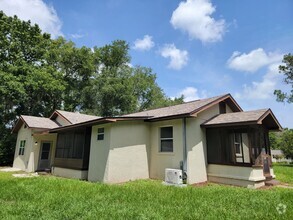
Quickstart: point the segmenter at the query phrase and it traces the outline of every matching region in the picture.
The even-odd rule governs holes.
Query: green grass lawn
[[[276,175],[276,179],[284,183],[289,183],[287,184],[293,185],[293,164],[285,164],[275,163],[274,165],[273,163],[273,168]]]
[[[60,178],[49,176],[43,176],[32,178],[14,178],[11,173],[6,173],[0,172],[0,218],[3,219],[293,219],[293,189],[277,188],[258,190],[212,184],[200,187],[192,187],[180,188],[169,186],[163,186],[160,181],[145,180],[131,182],[118,185],[110,185]],[[287,207],[285,214],[279,215],[276,208],[280,203],[285,204]]]

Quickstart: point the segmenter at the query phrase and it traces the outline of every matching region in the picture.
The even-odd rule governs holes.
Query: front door
[[[41,145],[40,153],[39,164],[38,170],[41,170],[50,169],[50,167],[51,147],[52,143],[50,142],[42,142]]]

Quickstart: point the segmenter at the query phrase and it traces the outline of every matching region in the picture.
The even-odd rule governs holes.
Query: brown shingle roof
[[[222,125],[233,124],[250,123],[248,122],[256,123],[263,118],[266,114],[266,113],[271,112],[270,109],[261,109],[259,110],[248,111],[242,112],[237,112],[222,114],[220,114],[214,117],[202,124],[203,125],[207,127],[210,126]]]
[[[214,97],[198,100],[193,101],[180,104],[172,106],[149,110],[136,113],[129,114],[123,116],[144,116],[149,117],[152,119],[167,117],[179,115],[183,115],[188,114],[195,113],[199,111],[210,104],[220,99],[227,97],[232,97],[228,94],[224,95]],[[240,106],[239,108],[239,112],[241,110]]]
[[[59,127],[59,125],[55,122],[49,119],[50,118],[37,117],[33,116],[21,115],[17,122],[12,131],[13,133],[18,132],[18,131],[24,123],[30,128],[45,129],[51,129]]]
[[[33,128],[38,128],[49,129],[59,127],[59,125],[53,121],[48,118],[39,117],[23,115],[21,117],[27,125],[28,127]]]
[[[88,121],[96,119],[101,118],[101,117],[90,115],[83,114],[76,112],[71,112],[59,110],[54,111],[57,112],[70,122],[72,124],[74,124]]]

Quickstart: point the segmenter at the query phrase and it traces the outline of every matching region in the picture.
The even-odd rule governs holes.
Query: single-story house
[[[42,118],[27,116],[21,116],[13,130],[18,133],[14,162],[14,166],[30,172],[49,168],[54,175],[110,183],[116,183],[139,179],[164,179],[165,168],[182,169],[186,175],[188,185],[208,181],[244,186],[255,187],[263,186],[266,180],[275,177],[271,165],[270,149],[268,134],[269,130],[281,130],[282,127],[270,109],[266,109],[251,111],[243,111],[239,105],[229,93],[220,96],[192,101],[177,105],[114,117],[98,117],[56,110],[49,118]]]
[[[289,163],[293,161],[292,160],[291,158],[286,158],[282,150],[276,149],[272,149],[271,152],[272,162],[285,162]]]

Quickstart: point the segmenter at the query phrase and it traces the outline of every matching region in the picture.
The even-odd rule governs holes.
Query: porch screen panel
[[[59,134],[58,135],[56,148],[56,152],[55,157],[58,158],[63,158],[63,154],[65,142],[65,134],[61,133]]]
[[[219,129],[220,133],[221,145],[221,152],[218,153],[221,155],[221,162],[229,164],[234,163],[234,157],[232,157],[233,153],[233,141],[232,139],[233,137],[230,131],[226,129]]]
[[[57,139],[56,153],[55,156],[57,158],[67,158],[82,159],[83,155],[84,146],[85,140],[85,133],[82,129],[77,131],[73,131],[64,133],[59,133]]]
[[[206,133],[207,141],[207,149],[208,159],[208,163],[220,163],[221,161],[221,155],[220,157],[221,151],[221,143],[220,134],[218,129],[207,129]]]
[[[84,141],[85,143],[84,139],[85,137],[84,132],[77,132],[79,133],[75,133],[74,143],[74,147],[72,157],[74,158],[81,159],[83,155]]]
[[[66,133],[66,138],[65,142],[64,153],[63,157],[66,158],[72,158],[73,152],[74,135],[74,133]]]

